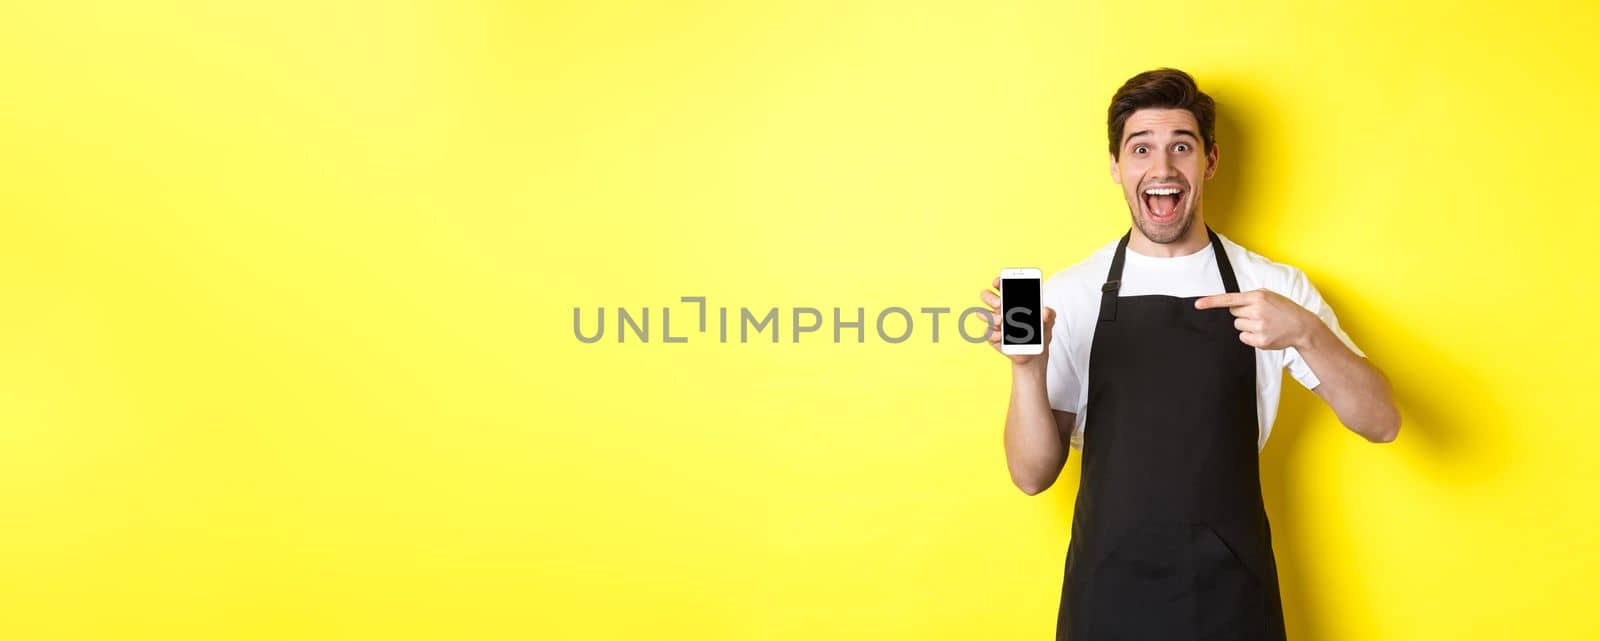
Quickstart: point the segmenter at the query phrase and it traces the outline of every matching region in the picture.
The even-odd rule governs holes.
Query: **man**
[[[1072,446],[1084,454],[1058,618],[1056,639],[1081,641],[1282,640],[1285,636],[1276,567],[1260,487],[1258,460],[1276,414],[1283,369],[1329,404],[1346,427],[1374,443],[1394,440],[1401,424],[1387,381],[1340,328],[1334,314],[1300,270],[1258,256],[1208,228],[1203,209],[1204,186],[1218,168],[1213,101],[1182,70],[1160,69],[1135,75],[1115,93],[1107,116],[1112,180],[1122,186],[1133,224],[1128,233],[1047,280],[1044,295],[1045,354],[1012,357],[1012,387],[1003,440],[1013,483],[1032,496],[1055,481]],[[996,293],[986,289],[981,296],[999,318]],[[1001,331],[996,321],[989,340],[998,350]]]

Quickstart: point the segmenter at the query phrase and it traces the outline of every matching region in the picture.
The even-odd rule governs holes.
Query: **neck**
[[[1201,250],[1210,243],[1204,218],[1196,211],[1196,217],[1184,237],[1169,243],[1156,243],[1145,236],[1136,224],[1129,239],[1129,249],[1146,256],[1159,257],[1172,257],[1189,255]]]

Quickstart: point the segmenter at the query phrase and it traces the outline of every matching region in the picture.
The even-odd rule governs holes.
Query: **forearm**
[[[1027,494],[1033,495],[1049,487],[1059,475],[1067,455],[1066,444],[1061,440],[1048,399],[1044,361],[1040,360],[1024,365],[1013,365],[1012,386],[1005,427],[1004,440],[1007,462],[1013,482]]]
[[[1320,382],[1314,391],[1329,404],[1346,427],[1373,442],[1389,442],[1397,436],[1400,425],[1400,415],[1393,401],[1391,387],[1386,377],[1366,359],[1353,352],[1325,325],[1317,323],[1312,331],[1295,347]]]

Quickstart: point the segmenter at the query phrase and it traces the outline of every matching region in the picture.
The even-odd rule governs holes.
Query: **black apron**
[[[1240,341],[1228,308],[1194,309],[1195,297],[1152,295],[1118,297],[1129,234],[1119,241],[1102,293],[1101,312],[1092,341],[1081,476],[1065,570],[1056,636],[1059,641],[1275,641],[1286,638],[1277,575],[1259,480],[1256,357],[1254,348]],[[1207,228],[1225,291],[1240,291],[1219,237]]]

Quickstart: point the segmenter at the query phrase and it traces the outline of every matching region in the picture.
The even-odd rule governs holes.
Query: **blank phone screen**
[[[1037,345],[1042,343],[1042,313],[1040,301],[1040,280],[1032,278],[1002,278],[1002,298],[1004,306],[1002,317],[1003,343],[1010,345]]]

